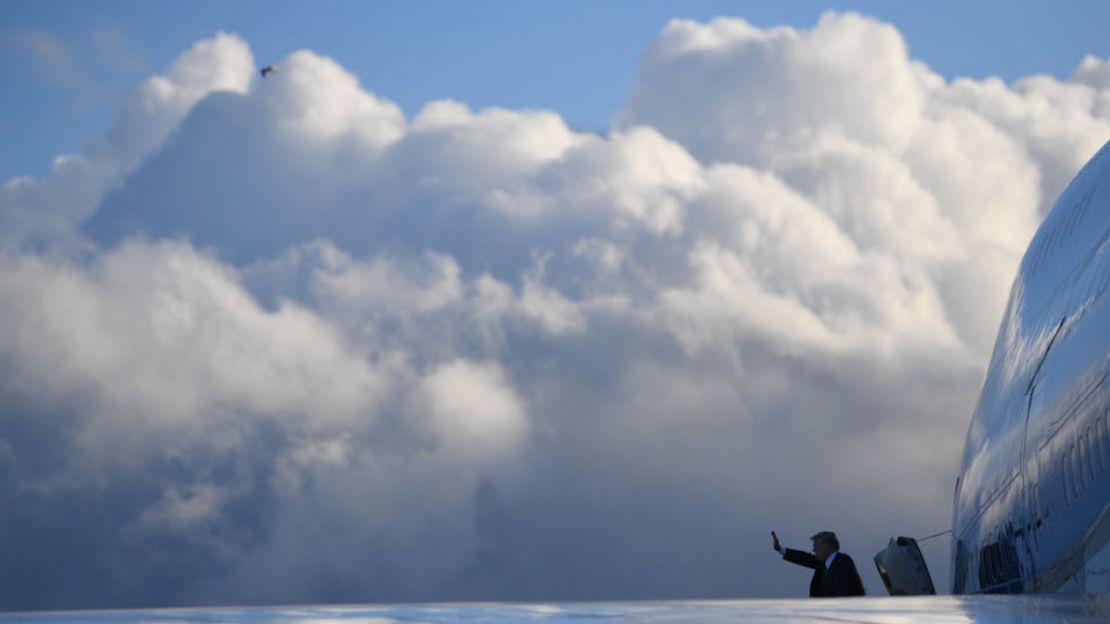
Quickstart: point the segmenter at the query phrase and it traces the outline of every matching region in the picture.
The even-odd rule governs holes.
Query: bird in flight
[[[264,80],[268,74],[278,71],[276,67],[272,65],[269,65],[261,69],[260,74]]]

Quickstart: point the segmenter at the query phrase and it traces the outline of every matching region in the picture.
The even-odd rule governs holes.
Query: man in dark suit
[[[839,542],[834,533],[829,531],[820,532],[810,537],[813,543],[812,554],[802,551],[782,547],[776,535],[772,530],[773,548],[781,554],[785,560],[813,569],[814,573],[810,585],[810,597],[830,597],[861,596],[865,594],[863,586],[853,561],[848,555],[839,552]]]

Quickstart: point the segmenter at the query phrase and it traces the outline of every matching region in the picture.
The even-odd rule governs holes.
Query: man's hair
[[[832,546],[834,550],[839,550],[839,542],[834,532],[828,531],[821,531],[812,536],[810,539],[815,542],[821,542],[826,543]]]

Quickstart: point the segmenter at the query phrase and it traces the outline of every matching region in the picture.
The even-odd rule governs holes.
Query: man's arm
[[[820,565],[823,565],[815,556],[810,553],[803,551],[787,548],[782,549],[784,559],[788,561],[808,568],[815,569]]]

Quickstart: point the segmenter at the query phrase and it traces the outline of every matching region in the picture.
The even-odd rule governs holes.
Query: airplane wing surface
[[[494,623],[541,622],[588,623],[593,622],[680,623],[684,622],[775,623],[815,622],[872,623],[996,623],[1019,622],[1023,624],[1067,622],[1072,623],[1104,623],[1110,621],[1110,597],[1087,595],[1031,595],[1023,596],[955,596],[876,598],[646,602],[542,603],[469,603],[447,604],[189,608],[137,610],[0,613],[0,624],[19,622],[29,624],[98,623],[150,624],[236,622],[286,624],[315,622],[380,624],[470,622]]]

